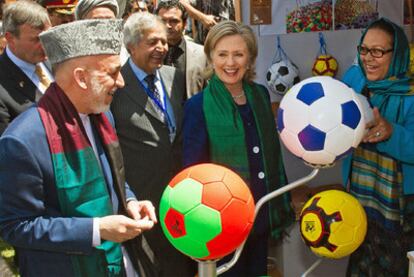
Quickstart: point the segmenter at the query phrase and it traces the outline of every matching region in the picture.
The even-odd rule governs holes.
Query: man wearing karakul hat
[[[40,38],[54,70],[55,79],[39,102],[15,119],[0,139],[0,236],[17,249],[21,276],[136,276],[136,271],[142,276],[149,272],[142,271],[151,261],[149,257],[134,251],[143,231],[151,229],[156,220],[153,204],[148,201],[138,201],[125,182],[122,156],[116,134],[112,126],[112,117],[108,110],[115,90],[124,86],[120,70],[119,54],[122,24],[119,20],[84,20],[61,25],[40,34]]]
[[[103,18],[114,18],[119,17],[117,16],[121,14],[117,0],[80,0],[76,6],[75,11],[75,19],[78,20],[82,19]]]
[[[123,14],[123,9],[120,9],[117,0],[80,0],[77,5],[75,9],[75,20],[92,19],[114,19],[118,17]],[[129,55],[125,47],[122,46],[120,51],[121,65],[125,64],[129,56]],[[126,2],[126,0],[121,0],[118,2]]]

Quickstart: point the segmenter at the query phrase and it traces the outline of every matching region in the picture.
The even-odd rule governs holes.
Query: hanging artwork
[[[260,35],[268,35],[307,32],[316,32],[332,30],[338,30],[364,28],[372,21],[382,16],[386,17],[397,23],[402,22],[402,0],[306,0],[273,0],[271,5],[272,11],[272,21],[270,25],[260,25]]]

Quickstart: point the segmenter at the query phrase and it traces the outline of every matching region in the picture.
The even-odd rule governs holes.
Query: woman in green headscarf
[[[343,180],[347,190],[357,198],[364,207],[368,218],[368,232],[364,242],[351,256],[348,269],[348,276],[407,276],[408,266],[407,251],[414,250],[414,173],[414,100],[411,79],[407,73],[409,65],[409,47],[407,39],[402,29],[391,21],[382,18],[371,23],[363,34],[358,47],[358,64],[351,67],[344,76],[343,81],[360,93],[367,96],[373,108],[374,120],[368,124],[368,132],[360,146],[343,163]]]

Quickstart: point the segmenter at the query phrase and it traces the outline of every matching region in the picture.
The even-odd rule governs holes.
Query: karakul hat
[[[42,32],[39,36],[48,58],[51,64],[56,64],[72,58],[95,55],[108,54],[112,54],[119,55],[122,43],[122,20],[114,19],[93,19],[91,20],[80,20],[56,26],[46,31]]]
[[[93,9],[97,7],[101,7],[103,6],[107,7],[113,11],[115,15],[115,17],[118,17],[119,11],[119,6],[117,0],[80,0],[76,6],[75,11],[75,19],[78,20],[82,19]]]

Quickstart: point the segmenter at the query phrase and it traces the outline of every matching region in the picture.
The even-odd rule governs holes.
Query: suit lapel
[[[160,115],[154,102],[150,99],[134,73],[131,67],[128,62],[127,62],[123,68],[122,73],[123,76],[126,81],[125,86],[122,93],[125,93],[130,97],[132,101],[144,108],[146,112],[147,112],[160,121],[163,122],[163,119]]]
[[[35,102],[39,97],[41,93],[34,84],[19,67],[10,60],[5,51],[1,57],[1,61],[4,67],[4,71],[10,81],[6,84],[4,86],[9,88],[13,87],[13,90],[16,90],[25,95],[30,101]]]
[[[160,75],[162,79],[166,90],[168,95],[168,99],[172,107],[175,119],[176,126],[178,131],[181,127],[181,108],[184,91],[182,85],[183,84],[182,79],[178,78],[175,68],[168,66],[163,65],[159,70]]]

